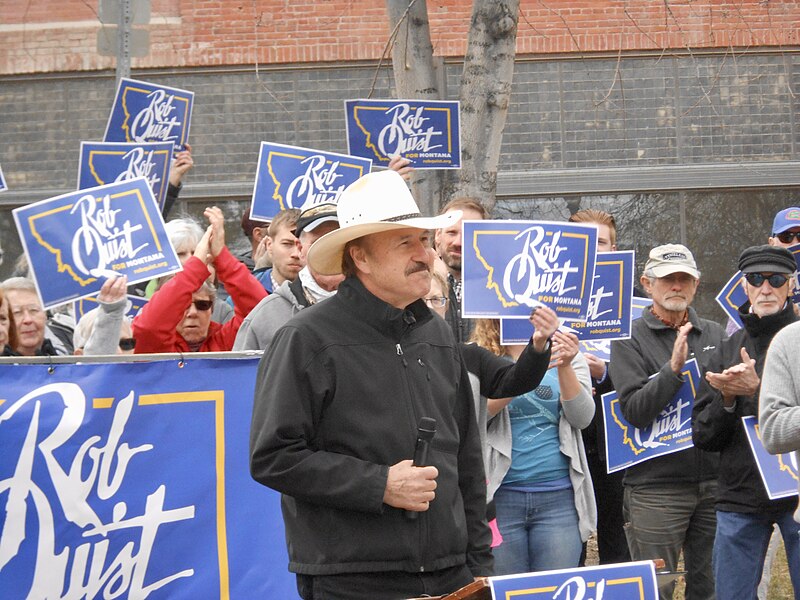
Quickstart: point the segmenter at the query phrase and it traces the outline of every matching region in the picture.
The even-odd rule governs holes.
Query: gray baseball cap
[[[650,251],[648,260],[645,266],[645,273],[652,272],[654,276],[658,278],[665,277],[671,274],[680,272],[688,274],[697,279],[701,276],[694,258],[690,250],[684,246],[679,244],[666,244],[654,248]]]

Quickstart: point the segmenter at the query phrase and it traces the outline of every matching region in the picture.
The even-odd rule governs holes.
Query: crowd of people
[[[581,352],[576,334],[560,331],[557,315],[545,306],[531,312],[534,333],[526,346],[501,346],[497,319],[466,319],[461,315],[462,221],[487,219],[487,210],[471,198],[454,199],[435,217],[422,217],[407,185],[407,161],[395,160],[389,170],[368,174],[347,188],[338,203],[283,211],[269,223],[242,218],[242,231],[249,241],[247,254],[235,258],[226,245],[223,214],[216,206],[205,209],[206,228],[190,219],[170,219],[166,228],[184,269],[138,290],[150,298],[132,322],[126,315],[128,288],[125,277],[105,280],[94,308],[65,336],[64,318],[44,311],[32,280],[17,276],[0,283],[0,353],[9,356],[263,350],[258,372],[251,435],[251,472],[255,479],[281,493],[290,561],[302,598],[398,598],[450,592],[482,576],[579,567],[586,562],[586,541],[596,532],[601,564],[661,558],[673,573],[683,555],[687,599],[754,599],[769,575],[768,550],[775,526],[782,536],[795,596],[800,599],[800,524],[797,497],[769,500],[745,435],[742,417],[760,415],[765,447],[774,453],[800,449],[800,373],[793,355],[800,346],[800,325],[792,294],[796,261],[787,248],[800,242],[800,207],[778,212],[766,244],[743,249],[738,263],[748,301],[738,309],[743,328],[728,328],[698,315],[692,305],[702,274],[690,249],[677,243],[652,248],[635,292],[654,301],[633,324],[631,339],[612,342],[610,363]],[[642,429],[654,421],[684,383],[683,370],[688,358],[696,358],[703,374],[692,414],[693,447],[655,458],[612,475],[606,473],[601,395],[615,388],[625,420]],[[597,226],[599,252],[616,250],[616,224],[611,214],[583,209],[569,220]],[[427,465],[411,462],[422,416],[436,421]],[[672,598],[674,580],[661,584],[660,598]],[[181,174],[191,167],[191,150],[180,156]]]

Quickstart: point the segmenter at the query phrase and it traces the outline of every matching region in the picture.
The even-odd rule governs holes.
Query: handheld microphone
[[[436,432],[436,420],[428,417],[423,417],[419,420],[412,465],[418,467],[427,466],[427,458],[429,445]],[[417,511],[410,511],[406,510],[406,516],[410,519],[415,519],[419,516]]]

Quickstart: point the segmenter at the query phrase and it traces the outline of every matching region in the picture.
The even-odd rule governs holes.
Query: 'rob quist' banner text
[[[590,225],[556,222],[516,221],[486,221],[463,221],[462,252],[462,270],[463,316],[468,317],[528,317],[533,308],[543,305],[549,306],[561,318],[571,320],[585,320],[589,310],[597,249],[597,227]]]
[[[173,146],[171,142],[131,143],[82,142],[78,176],[78,189],[85,189],[134,179],[143,176],[149,183],[160,208],[163,209],[168,187]]]
[[[188,139],[193,105],[194,93],[188,91],[125,78],[121,77],[103,141],[112,142],[172,142],[176,152],[183,150]]]
[[[105,278],[125,274],[131,284],[180,270],[180,263],[166,235],[163,218],[145,178],[131,180],[70,193],[15,209],[13,215],[43,304],[46,308],[98,293]]]
[[[348,147],[348,152],[353,155],[371,159],[381,166],[387,166],[392,155],[399,155],[410,160],[410,165],[417,169],[459,169],[461,164],[459,103],[450,101],[392,100],[347,100],[345,105]]]
[[[346,187],[364,175],[370,172],[372,161],[368,159],[292,146],[262,142],[260,150],[250,215],[252,219],[269,221],[282,210],[293,208],[303,210],[319,204],[336,203]]]
[[[623,416],[616,390],[602,396],[606,441],[607,472],[612,473],[656,457],[681,451],[693,447],[691,423],[691,414],[700,380],[700,373],[696,359],[692,358],[686,362],[682,370],[684,382],[676,394],[651,424],[641,429],[634,427]]]
[[[257,359],[229,358],[118,364],[4,365],[0,410],[0,563],[0,594],[5,598],[131,598],[142,599],[217,598],[296,598],[294,577],[289,574],[278,494],[252,481],[248,467],[248,441]]]

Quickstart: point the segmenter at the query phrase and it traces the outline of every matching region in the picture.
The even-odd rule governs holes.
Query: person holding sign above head
[[[691,306],[700,280],[700,272],[689,249],[680,244],[667,244],[651,249],[640,282],[654,303],[632,325],[631,339],[612,341],[609,373],[618,393],[622,415],[634,427],[642,429],[653,425],[684,383],[683,368],[690,356],[696,358],[701,371],[725,336],[720,324],[699,317]],[[664,559],[667,570],[676,571],[682,549],[687,572],[686,597],[695,600],[714,599],[712,553],[715,531],[714,499],[718,467],[718,455],[696,448],[687,449],[656,457],[630,467],[625,471],[623,506],[630,554],[633,560]],[[671,599],[675,581],[659,586],[661,600]]]
[[[267,293],[246,267],[233,256],[225,245],[224,218],[219,207],[205,208],[204,213],[210,224],[197,245],[192,256],[186,260],[181,271],[162,283],[133,322],[133,330],[136,341],[135,353],[192,352],[224,351],[231,350],[239,327],[248,313]],[[210,320],[216,293],[209,281],[211,276],[210,265],[214,268],[219,279],[234,299],[236,304],[234,317],[222,325]]]
[[[695,446],[720,453],[719,479],[716,498],[717,526],[714,548],[714,569],[717,599],[755,598],[774,523],[778,524],[782,533],[796,597],[800,597],[800,526],[793,518],[797,498],[770,500],[765,489],[742,422],[744,416],[757,415],[760,380],[768,347],[778,331],[797,320],[789,297],[792,291],[791,275],[795,270],[795,259],[784,247],[766,245],[747,248],[740,256],[738,267],[743,275],[748,301],[738,309],[744,327],[722,343],[708,363],[705,380],[701,383],[692,413],[692,435]]]
[[[345,189],[337,204],[338,228],[317,239],[308,250],[308,267],[323,275],[345,274],[336,294],[299,312],[277,332],[259,364],[250,437],[250,471],[255,480],[280,492],[289,554],[289,569],[297,574],[298,590],[304,599],[384,600],[450,593],[472,582],[475,577],[492,575],[491,534],[486,522],[486,486],[479,435],[466,365],[446,323],[431,312],[422,299],[429,293],[434,256],[428,230],[447,226],[458,220],[461,214],[424,218],[400,174],[390,169],[364,175]]]

